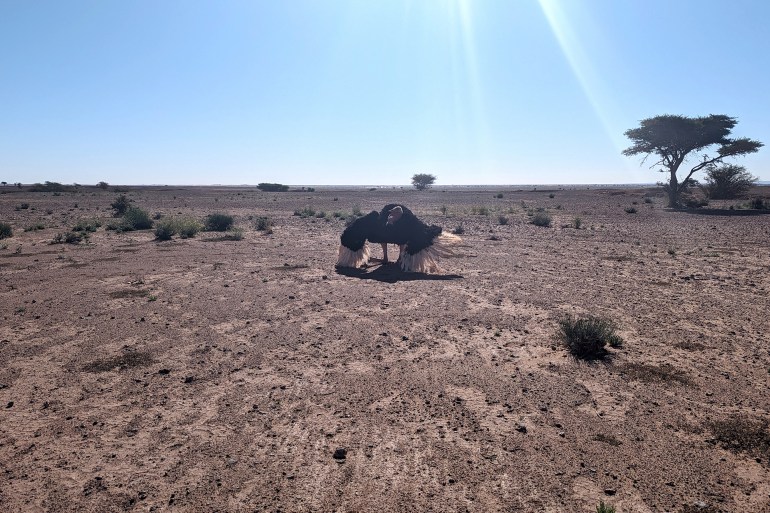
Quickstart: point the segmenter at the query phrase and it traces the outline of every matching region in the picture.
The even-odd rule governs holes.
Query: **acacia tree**
[[[427,188],[435,182],[436,177],[431,174],[421,173],[413,175],[412,180],[412,185],[418,190],[423,190]]]
[[[724,115],[712,115],[693,118],[677,115],[662,115],[642,120],[639,127],[627,130],[624,134],[632,141],[633,145],[622,152],[625,156],[644,155],[643,162],[653,154],[659,159],[650,167],[662,166],[661,172],[669,174],[667,189],[669,197],[669,207],[679,207],[681,194],[691,182],[693,174],[711,165],[723,162],[724,158],[740,156],[758,151],[764,143],[746,138],[729,138],[731,131],[737,123],[736,118]],[[714,150],[711,154],[702,154],[700,162],[690,168],[683,180],[678,180],[677,173],[684,162],[695,152]]]

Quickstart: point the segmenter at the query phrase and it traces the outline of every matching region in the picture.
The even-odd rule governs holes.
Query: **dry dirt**
[[[401,188],[262,193],[252,188],[131,188],[127,195],[150,213],[204,215],[214,212],[234,213],[245,237],[234,242],[204,231],[192,239],[156,242],[152,231],[118,233],[100,228],[86,244],[49,244],[56,234],[89,217],[109,221],[114,192],[88,188],[58,194],[24,192],[6,185],[0,198],[0,220],[12,224],[15,235],[0,244],[0,511],[102,512],[115,511],[243,511],[321,512],[472,511],[593,512],[601,500],[622,512],[770,511],[770,360],[769,327],[770,215],[714,209],[692,213],[667,210],[657,189],[436,189],[423,193]],[[466,256],[445,261],[445,275],[404,275],[391,265],[338,274],[334,267],[343,222],[331,213],[378,209],[388,202],[403,202],[425,221],[465,230]],[[554,338],[558,320],[567,314],[603,316],[617,322],[625,343],[606,362],[588,363],[573,359]],[[528,214],[541,207],[554,218],[550,229],[532,225]],[[272,235],[253,229],[256,216],[268,216],[276,223]],[[327,219],[291,215],[306,206],[328,213]],[[583,221],[580,230],[569,226],[577,216]],[[39,222],[45,229],[23,231]]]

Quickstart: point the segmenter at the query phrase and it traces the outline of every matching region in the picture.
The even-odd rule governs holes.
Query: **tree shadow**
[[[463,275],[451,274],[437,275],[402,271],[400,267],[393,262],[388,264],[381,264],[373,268],[360,268],[336,267],[336,273],[344,276],[366,280],[372,280],[389,283],[394,283],[404,281],[448,281],[452,280],[463,279]]]

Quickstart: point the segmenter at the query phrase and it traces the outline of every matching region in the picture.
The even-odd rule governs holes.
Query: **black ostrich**
[[[404,271],[430,273],[439,272],[438,258],[456,255],[455,248],[463,242],[455,235],[444,233],[441,227],[423,223],[405,205],[395,204],[388,204],[379,212],[373,211],[355,221],[342,232],[337,264],[341,267],[359,267],[368,263],[370,252],[366,241],[383,245],[384,263],[388,262],[387,243],[397,244],[401,247],[398,262]]]

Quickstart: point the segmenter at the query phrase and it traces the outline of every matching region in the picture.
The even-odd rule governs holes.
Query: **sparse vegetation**
[[[582,225],[583,222],[582,219],[578,216],[572,220],[571,226],[576,229],[580,229]]]
[[[634,207],[626,207],[624,210],[625,212],[629,214],[633,214],[637,213],[637,209]]]
[[[503,193],[497,193],[495,196],[496,199],[502,199],[504,197]]]
[[[461,235],[465,233],[465,230],[462,224],[459,225],[453,229],[451,233],[457,235]]]
[[[708,198],[715,199],[733,199],[746,194],[758,179],[747,172],[744,166],[733,164],[722,164],[720,167],[713,164],[707,167],[707,173],[703,189]]]
[[[177,226],[173,219],[166,219],[155,223],[154,232],[156,239],[162,241],[171,239],[173,235],[177,233]]]
[[[100,221],[96,219],[80,219],[77,223],[72,229],[72,231],[81,232],[96,232],[101,225]]]
[[[32,185],[29,189],[30,192],[59,192],[57,193],[74,191],[76,187],[72,186],[68,186],[57,182],[46,181],[44,184],[36,183]]]
[[[613,506],[606,504],[602,501],[601,500],[599,504],[596,508],[596,513],[616,513],[616,508]]]
[[[316,215],[316,211],[311,207],[307,206],[302,209],[295,210],[293,214],[294,216],[298,216],[304,219],[305,218],[312,217]]]
[[[239,228],[231,228],[223,235],[222,239],[225,240],[238,241],[243,239],[243,230]]]
[[[767,421],[763,420],[754,420],[744,417],[735,417],[725,420],[712,422],[708,427],[713,433],[716,440],[722,447],[735,453],[746,453],[754,457],[760,457],[770,460],[770,434]]]
[[[107,190],[109,188],[109,184],[108,183],[104,181],[99,181],[96,186],[101,189],[103,190]]]
[[[234,223],[234,218],[232,215],[221,213],[214,213],[207,216],[204,222],[204,230],[209,231],[216,231],[223,232],[231,229]]]
[[[550,227],[552,222],[551,216],[544,212],[536,212],[532,218],[531,223],[537,226],[544,227]]]
[[[582,318],[576,318],[568,316],[559,321],[558,337],[567,348],[571,354],[577,358],[588,360],[595,360],[604,358],[608,353],[605,346],[617,348],[622,346],[622,338],[615,333],[616,325],[608,320],[593,316]]]
[[[52,244],[78,244],[83,241],[88,241],[88,232],[74,232],[70,231],[70,232],[59,233],[55,235],[52,241]]]
[[[509,218],[503,215],[499,215],[501,216],[498,216],[498,223],[501,225],[508,225],[509,223]]]
[[[45,229],[45,225],[41,222],[37,222],[27,226],[24,228],[24,232],[36,231]]]
[[[764,198],[753,198],[749,203],[749,209],[760,210],[770,209],[770,202],[765,201]]]
[[[476,215],[488,216],[490,214],[490,210],[488,207],[484,206],[473,206],[471,209],[471,214]]]

